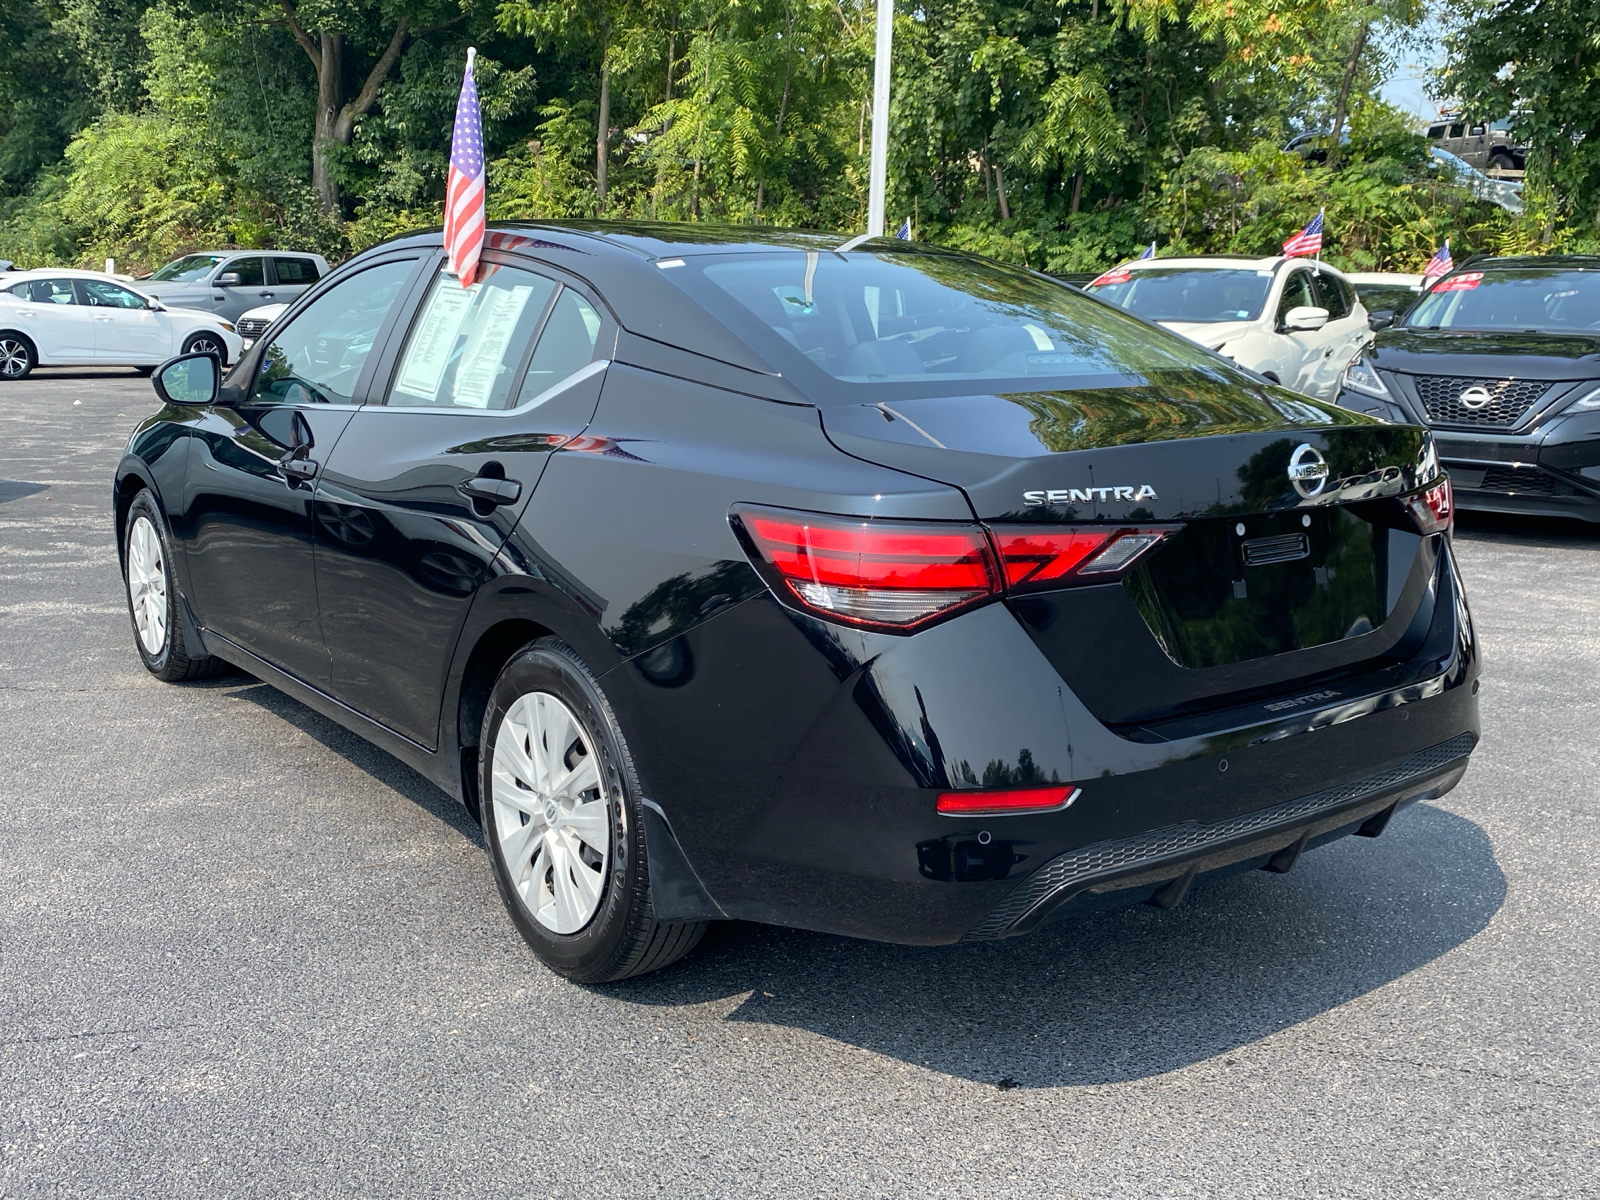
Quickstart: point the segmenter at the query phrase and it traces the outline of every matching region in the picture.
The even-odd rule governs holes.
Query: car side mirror
[[[224,272],[216,279],[216,285],[227,287],[240,285],[242,281],[241,276],[238,272]]]
[[[153,297],[146,297],[146,306],[149,310],[157,312],[166,311],[166,307],[157,299]]]
[[[215,403],[219,393],[220,377],[220,364],[213,354],[201,352],[179,356],[161,365],[152,375],[152,383],[155,391],[163,402],[181,405],[209,405]]]
[[[1395,310],[1379,310],[1368,314],[1369,329],[1377,331],[1391,327],[1394,323],[1396,315]]]
[[[1322,328],[1329,320],[1329,310],[1315,306],[1297,306],[1288,310],[1284,317],[1283,326],[1284,331],[1312,331]]]

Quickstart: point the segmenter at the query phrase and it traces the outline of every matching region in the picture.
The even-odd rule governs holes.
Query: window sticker
[[[1432,290],[1439,293],[1472,290],[1478,286],[1484,276],[1482,272],[1473,272],[1460,275],[1444,280],[1435,286]]]
[[[462,407],[487,408],[495,385],[503,369],[506,349],[533,289],[525,284],[508,289],[491,288],[474,322],[455,375],[452,400]]]
[[[435,400],[463,321],[472,303],[472,293],[462,288],[454,277],[441,276],[408,346],[396,386],[396,390],[431,401]]]
[[[1088,286],[1095,287],[1126,283],[1132,279],[1132,272],[1118,268],[1113,268],[1093,280]]]
[[[1035,324],[1028,323],[1023,325],[1024,330],[1028,332],[1034,344],[1035,349],[1039,351],[1050,351],[1055,350],[1052,341],[1043,329]],[[1031,356],[1029,362],[1034,361]]]

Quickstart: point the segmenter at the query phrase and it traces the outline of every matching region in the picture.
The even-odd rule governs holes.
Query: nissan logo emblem
[[[1490,392],[1482,386],[1473,386],[1465,389],[1459,394],[1458,399],[1466,408],[1476,411],[1490,403],[1493,398]]]
[[[1290,481],[1298,494],[1308,499],[1319,495],[1327,483],[1329,468],[1322,454],[1310,443],[1302,443],[1291,454],[1287,471]]]

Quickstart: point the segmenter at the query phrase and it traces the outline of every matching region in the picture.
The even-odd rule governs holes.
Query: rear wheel
[[[1510,171],[1515,169],[1514,160],[1508,155],[1501,153],[1495,153],[1489,160],[1489,169],[1494,170]]]
[[[566,977],[585,983],[610,982],[662,968],[692,950],[704,932],[705,922],[657,922],[652,909],[640,803],[641,789],[621,730],[597,682],[572,649],[553,637],[531,643],[504,667],[494,687],[485,717],[479,776],[485,838],[499,890],[518,931],[548,966]]]
[[[199,678],[214,673],[223,664],[187,645],[178,616],[179,599],[170,571],[171,555],[163,517],[149,492],[141,490],[129,507],[125,536],[124,557],[126,591],[135,634],[135,643],[145,667],[160,680],[175,682]]]
[[[8,332],[0,334],[0,380],[14,381],[25,378],[37,364],[37,355],[30,341],[20,335]]]

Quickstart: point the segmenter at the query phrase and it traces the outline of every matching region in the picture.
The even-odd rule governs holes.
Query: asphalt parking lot
[[[1139,909],[1009,942],[918,950],[740,924],[715,929],[692,958],[664,973],[600,990],[573,986],[541,968],[503,915],[471,818],[415,773],[290,699],[241,674],[178,688],[148,678],[133,648],[108,512],[108,483],[129,429],[157,406],[148,382],[129,373],[42,371],[0,394],[0,1196],[484,1196],[1571,1196],[1600,1194],[1600,802],[1600,532],[1556,522],[1469,519],[1456,537],[1487,659],[1482,697],[1486,737],[1461,788],[1399,817],[1379,840],[1350,839],[1307,856],[1292,873],[1200,882],[1177,910]]]

